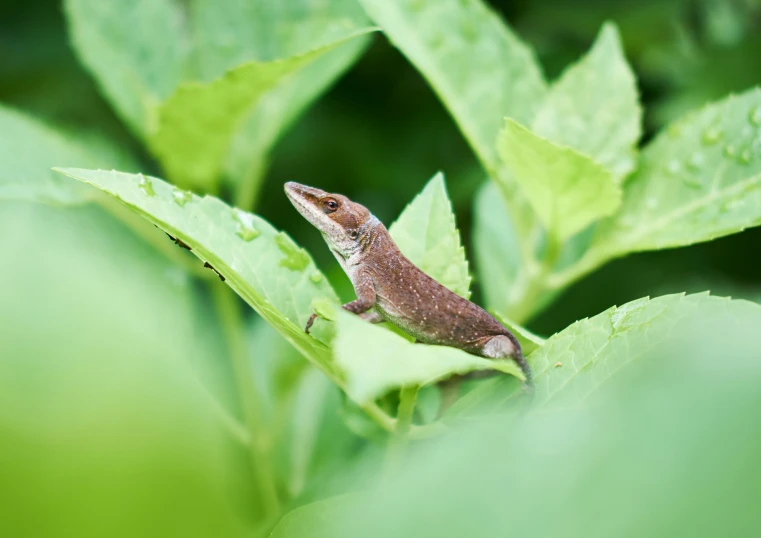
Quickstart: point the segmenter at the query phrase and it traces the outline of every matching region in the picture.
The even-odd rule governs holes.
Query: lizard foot
[[[309,318],[305,327],[305,332],[306,334],[310,334],[310,329],[312,326],[315,320],[318,316],[319,315],[315,312]]]

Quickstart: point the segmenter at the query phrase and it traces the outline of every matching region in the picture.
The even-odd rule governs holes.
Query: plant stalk
[[[280,513],[280,501],[277,491],[263,417],[262,406],[252,381],[253,374],[250,368],[248,355],[241,331],[243,322],[236,296],[228,287],[215,282],[212,286],[212,292],[221,320],[227,341],[246,427],[249,435],[249,458],[254,480],[262,502],[263,519],[274,517]]]

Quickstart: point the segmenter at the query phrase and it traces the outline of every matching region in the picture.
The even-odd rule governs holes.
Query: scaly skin
[[[531,371],[522,354],[520,346],[513,334],[482,308],[447,289],[410,262],[399,250],[384,225],[363,206],[339,194],[333,194],[293,182],[285,183],[285,192],[298,211],[321,232],[326,242],[353,284],[358,299],[342,306],[347,310],[373,322],[387,321],[399,327],[423,343],[451,346],[485,358],[514,360],[524,373],[527,387],[533,387]],[[314,319],[314,314],[305,328],[307,333]]]

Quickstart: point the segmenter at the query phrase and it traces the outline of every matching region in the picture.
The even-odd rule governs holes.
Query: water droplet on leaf
[[[731,144],[726,144],[728,145],[724,146],[723,151],[724,155],[729,158],[734,158],[737,154],[737,147]]]
[[[706,145],[712,145],[718,143],[722,138],[724,133],[720,127],[716,125],[708,127],[703,133],[701,138],[702,142]]]
[[[184,205],[192,200],[192,193],[189,191],[184,191],[179,189],[175,189],[172,193],[172,197],[177,204],[181,207],[184,207]]]
[[[723,212],[731,212],[741,208],[745,205],[745,200],[741,198],[739,199],[731,199],[724,202],[721,206],[720,210]]]
[[[304,271],[309,264],[310,259],[306,252],[300,248],[284,233],[280,232],[275,237],[275,242],[278,247],[286,256],[278,264],[291,270]]]
[[[152,182],[149,178],[146,177],[141,174],[141,178],[138,185],[140,189],[144,192],[145,195],[150,196],[155,196],[156,193],[153,187]]]
[[[748,148],[743,148],[745,149],[741,150],[738,156],[738,162],[741,164],[748,164],[751,162],[752,156],[751,150]]]
[[[247,242],[248,242],[260,236],[261,235],[261,231],[251,226],[248,226],[242,223],[238,223],[236,233],[240,238]]]
[[[252,240],[260,236],[261,232],[254,224],[254,220],[253,215],[249,214],[238,209],[234,208],[232,212],[232,218],[237,223],[236,234],[242,239],[247,242]]]
[[[310,280],[314,283],[318,283],[322,281],[323,275],[319,271],[315,271],[310,276]]]

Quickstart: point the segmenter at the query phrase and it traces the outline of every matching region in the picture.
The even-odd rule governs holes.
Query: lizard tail
[[[486,345],[483,350],[483,355],[489,358],[506,360],[513,360],[520,369],[525,378],[524,385],[526,389],[533,391],[534,387],[534,383],[532,371],[530,367],[522,353],[521,347],[517,339],[511,334],[494,336]]]

